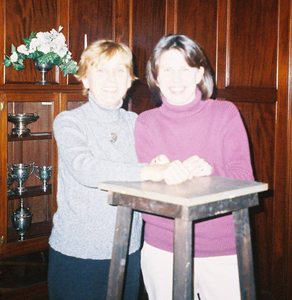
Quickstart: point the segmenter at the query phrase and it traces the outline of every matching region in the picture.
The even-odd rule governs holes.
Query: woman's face
[[[82,80],[84,86],[89,89],[92,94],[99,104],[106,107],[111,108],[117,107],[131,85],[131,78],[129,70],[123,62],[122,56],[119,53],[109,59],[103,60],[95,67],[89,66],[87,70],[86,75]]]
[[[201,81],[204,73],[204,67],[197,68],[189,66],[185,60],[184,56],[176,49],[172,49],[164,52],[160,57],[158,63],[158,75],[157,79],[160,90],[170,104],[179,106],[187,104],[193,101],[195,97],[197,84]]]

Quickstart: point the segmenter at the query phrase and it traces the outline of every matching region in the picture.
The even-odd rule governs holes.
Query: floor
[[[37,300],[48,300],[47,289],[46,285],[48,264],[48,251],[43,251],[21,256],[0,260],[0,299],[10,299],[16,300],[20,299]],[[148,300],[147,294],[142,283],[140,294],[138,300]]]

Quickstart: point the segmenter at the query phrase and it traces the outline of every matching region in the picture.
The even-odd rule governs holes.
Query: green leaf
[[[54,57],[54,62],[53,63],[58,66],[60,66],[62,63],[63,62],[61,57],[58,55],[56,55],[55,59]]]
[[[26,55],[25,55],[22,53],[18,53],[18,61],[21,60],[23,61],[27,58]]]
[[[15,69],[18,71],[20,71],[24,69],[25,67],[23,63],[19,63],[15,62],[16,63],[13,63],[14,70]]]
[[[44,54],[43,53],[39,51],[35,51],[35,52],[29,54],[28,58],[30,58],[34,60],[40,60],[43,56]]]
[[[53,52],[50,52],[47,54],[49,58],[51,63],[55,65],[58,65],[59,67],[59,63],[60,59],[59,55]]]
[[[76,74],[77,70],[78,72],[78,67],[76,62],[72,60],[68,61],[70,62],[64,64],[60,66],[61,71],[65,72],[64,73],[64,77],[68,75],[69,74]]]
[[[28,46],[30,42],[29,38],[23,38],[23,40],[26,46]]]
[[[12,53],[16,52],[16,48],[12,43],[11,48],[11,53]]]
[[[29,38],[29,40],[32,40],[35,36],[36,38],[37,32],[36,31],[34,32],[32,32]]]
[[[36,37],[37,32],[32,32],[29,38],[23,38],[23,42],[24,41],[26,46],[29,47],[31,40]]]
[[[3,62],[1,63],[6,67],[12,66],[10,65],[12,64],[10,59],[5,53],[5,58]]]

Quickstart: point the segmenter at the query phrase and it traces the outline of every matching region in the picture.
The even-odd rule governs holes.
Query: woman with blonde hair
[[[88,94],[88,102],[75,109],[60,113],[54,121],[53,129],[58,148],[58,181],[57,200],[58,208],[53,220],[54,224],[50,238],[50,250],[48,282],[50,299],[55,300],[69,300],[74,299],[87,300],[96,299],[101,300],[106,298],[107,285],[110,261],[112,253],[116,214],[116,207],[109,206],[107,192],[98,189],[98,183],[102,181],[118,181],[163,180],[167,178],[169,183],[176,183],[184,180],[188,172],[180,163],[176,162],[162,166],[152,166],[138,163],[134,143],[134,127],[137,115],[121,108],[124,96],[135,78],[133,73],[132,54],[130,50],[126,45],[107,40],[101,40],[94,43],[84,50],[79,65],[79,69],[76,77],[83,83],[85,93]],[[126,272],[124,299],[133,300],[137,298],[139,288],[140,266],[140,245],[142,220],[139,213],[134,213],[129,250],[129,257]],[[178,179],[177,170],[182,170],[182,177]]]

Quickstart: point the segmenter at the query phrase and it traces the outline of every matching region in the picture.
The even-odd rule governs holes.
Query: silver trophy
[[[7,196],[10,196],[14,194],[14,193],[10,187],[14,182],[15,180],[15,175],[11,174],[10,173],[9,168],[10,170],[10,166],[7,166]]]
[[[21,205],[17,210],[13,212],[12,216],[13,220],[13,225],[16,231],[18,231],[19,237],[18,241],[22,241],[25,240],[24,235],[26,234],[30,227],[32,219],[32,215],[33,215],[29,210],[29,208],[24,207],[23,198],[21,198]]]
[[[37,113],[17,113],[19,114],[13,113],[8,113],[8,121],[14,123],[14,124],[16,127],[12,129],[11,134],[13,136],[19,137],[23,137],[30,136],[31,134],[30,129],[26,127],[29,124],[36,121],[39,117]]]
[[[27,191],[27,190],[23,185],[23,184],[33,172],[34,170],[34,162],[30,164],[21,164],[23,163],[18,164],[14,164],[11,166],[12,174],[13,175],[15,176],[15,180],[18,182],[18,186],[15,189],[15,193],[20,194]],[[31,168],[31,172],[30,170]]]
[[[48,182],[52,174],[52,166],[35,166],[34,168],[34,172],[37,178],[41,180],[43,182],[42,189],[44,191],[46,191],[48,187]]]

